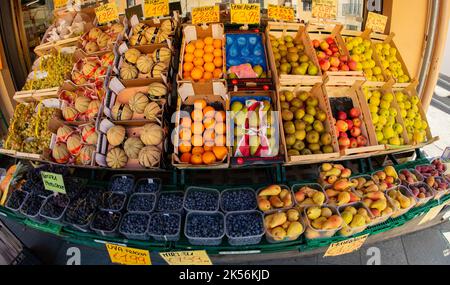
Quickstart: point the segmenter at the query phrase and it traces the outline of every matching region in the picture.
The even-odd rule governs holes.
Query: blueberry
[[[45,198],[39,196],[35,194],[33,194],[27,198],[22,207],[20,211],[21,211],[22,214],[33,217],[37,215],[45,199]]]
[[[69,197],[65,195],[57,195],[53,196],[50,196],[45,202],[42,208],[40,213],[44,216],[51,218],[57,218],[61,217],[61,216],[68,205],[69,203]]]
[[[201,189],[191,188],[187,190],[186,197],[184,203],[185,208],[189,210],[196,211],[216,211],[218,207],[219,196],[219,192],[212,189],[206,190],[208,189]]]
[[[232,213],[227,215],[226,220],[226,224],[228,235],[232,237],[243,237],[256,236],[261,235],[264,231],[263,219],[260,213],[256,211],[250,211],[252,212],[236,213]]]
[[[149,212],[153,210],[156,202],[155,195],[151,194],[141,193],[137,193],[132,195],[128,204],[127,210],[130,212]]]
[[[125,214],[122,220],[120,227],[120,232],[124,234],[142,234],[146,233],[148,226],[148,224],[150,217],[148,214],[136,213],[128,213],[126,214]]]
[[[149,227],[149,234],[162,236],[169,235],[175,235],[179,232],[180,228],[181,219],[181,215],[176,213],[154,213],[151,217]]]
[[[192,212],[187,215],[186,221],[186,236],[193,238],[217,238],[222,236],[224,232],[224,222],[223,215],[219,213],[213,213],[209,214],[205,213],[198,213]]]
[[[156,211],[178,211],[182,210],[183,204],[183,199],[184,197],[183,192],[177,192],[164,192],[160,193],[157,204]]]
[[[116,228],[119,223],[121,215],[120,213],[116,212],[112,213],[107,211],[99,211],[95,217],[92,222],[92,229],[103,231],[111,232],[112,231]]]
[[[18,190],[13,192],[12,193],[8,200],[6,204],[7,207],[14,210],[18,210],[24,201],[27,196],[27,192],[26,192]]]
[[[158,192],[160,186],[160,182],[156,179],[142,179],[137,183],[135,192],[140,193],[154,193]]]
[[[102,197],[101,204],[101,209],[107,211],[120,211],[123,207],[125,203],[127,196],[126,194],[118,192],[105,192]]]
[[[224,191],[222,195],[221,200],[222,209],[227,212],[236,211],[254,210],[257,206],[255,192],[251,189],[234,189],[230,190]]]
[[[114,176],[111,181],[110,184],[109,190],[115,192],[128,192],[132,190],[134,185],[134,179],[132,176],[122,175],[117,175],[119,176]]]

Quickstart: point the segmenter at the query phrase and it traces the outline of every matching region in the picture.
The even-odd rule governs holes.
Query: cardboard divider
[[[306,85],[313,85],[322,82],[322,72],[314,48],[311,43],[310,37],[306,31],[306,26],[298,23],[289,23],[269,22],[266,29],[266,40],[267,54],[275,82],[277,86],[296,86],[297,84]],[[272,45],[270,40],[270,36],[274,36],[277,38],[286,36],[288,35],[298,39],[299,39],[304,46],[304,52],[312,62],[313,61],[318,70],[318,74],[316,76],[304,75],[278,74],[277,68],[276,68]]]

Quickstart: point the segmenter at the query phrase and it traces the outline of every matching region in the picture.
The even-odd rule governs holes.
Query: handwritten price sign
[[[66,6],[68,2],[68,0],[54,0],[54,8],[57,9],[61,8]]]
[[[313,0],[312,3],[312,16],[316,18],[318,18],[335,19],[337,14],[337,0]]]
[[[231,10],[230,8],[231,18],[231,23],[244,24],[259,24],[260,22],[260,4],[231,4]]]
[[[111,262],[120,264],[129,265],[151,265],[150,255],[149,251],[121,246],[113,244],[106,243],[106,247],[110,256]]]
[[[218,22],[220,21],[219,6],[204,6],[206,7],[201,7],[193,8],[192,13],[192,23],[195,24],[211,23]]]
[[[118,8],[115,2],[111,3],[108,3],[95,8],[95,11],[98,22],[101,25],[110,22],[114,21],[119,20],[119,17]]]
[[[167,0],[144,0],[143,7],[143,13],[145,18],[147,18],[163,16],[169,15],[170,12],[169,7],[169,1]]]
[[[276,5],[269,4],[268,7],[268,17],[275,20],[288,21],[293,21],[295,17],[295,12],[293,8]]]
[[[170,265],[212,265],[211,261],[205,250],[198,250],[196,251],[190,251],[168,252],[160,252],[160,256]]]
[[[369,12],[365,27],[367,29],[371,29],[375,32],[380,33],[384,33],[388,18],[388,17],[385,16],[377,13],[371,12]]]
[[[360,249],[360,248],[365,242],[369,234],[345,240],[340,242],[332,243],[329,247],[324,255],[324,257],[331,256],[336,256],[340,255],[347,254]]]

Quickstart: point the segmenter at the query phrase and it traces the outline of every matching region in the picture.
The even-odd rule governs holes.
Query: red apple
[[[346,132],[339,132],[339,137],[349,138],[348,137],[348,136]]]
[[[348,125],[348,129],[351,130],[354,128],[354,125],[352,120],[347,119],[346,121]]]
[[[330,66],[330,62],[326,59],[321,59],[319,63],[321,68],[323,71],[327,71],[329,70],[331,65]]]
[[[355,71],[357,70],[357,62],[353,60],[350,60],[348,63],[348,65],[350,69],[350,70]]]
[[[329,49],[329,44],[325,41],[320,43],[320,48],[324,51]]]
[[[350,130],[350,132],[351,136],[355,137],[355,138],[361,135],[361,129],[358,127],[354,127],[354,128]]]
[[[341,71],[349,71],[350,69],[348,65],[347,64],[343,64],[340,68]]]
[[[332,56],[333,54],[333,52],[329,49],[328,49],[324,51],[327,56]]]
[[[322,51],[317,51],[317,57],[319,60],[326,59],[327,55]]]
[[[339,59],[341,55],[339,52],[335,52],[331,55],[334,57],[338,58]]]
[[[329,36],[326,40],[326,41],[329,45],[334,44],[335,44],[335,42],[334,38],[330,37]]]
[[[340,147],[348,148],[350,144],[350,139],[342,137],[340,138],[339,138],[338,142]]]
[[[340,111],[338,112],[338,116],[337,116],[339,120],[347,120],[347,116],[346,112]]]
[[[352,108],[349,112],[350,117],[354,118],[358,118],[361,114],[361,110],[360,112],[359,108]]]
[[[355,127],[359,127],[357,128],[361,127],[362,123],[362,122],[360,118],[355,118],[351,121],[353,121],[353,126]]]
[[[331,66],[336,67],[338,67],[340,63],[339,59],[336,57],[332,57],[331,56],[330,61]]]
[[[320,41],[316,39],[312,41],[312,43],[314,47],[314,48],[318,48],[320,45]]]
[[[333,53],[338,53],[339,52],[339,48],[336,46],[334,46],[329,49],[331,49]]]
[[[366,146],[367,144],[367,139],[363,136],[361,135],[357,137],[358,146]]]
[[[330,68],[329,70],[333,72],[335,72],[339,71],[338,67],[333,67],[335,66],[331,67]]]
[[[341,55],[340,57],[340,61],[346,63],[348,60],[348,56],[346,55]]]
[[[358,146],[358,144],[356,138],[350,138],[350,148],[357,148]]]
[[[346,132],[348,129],[348,124],[343,120],[338,120],[336,123],[336,125],[339,131],[342,132]]]

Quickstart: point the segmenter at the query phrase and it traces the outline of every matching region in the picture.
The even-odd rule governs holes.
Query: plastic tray
[[[155,211],[162,212],[178,212],[183,213],[184,210],[183,205],[184,193],[181,191],[164,191],[160,193],[159,194],[157,198],[157,202],[155,207]],[[175,193],[176,193],[177,197],[178,195],[180,199],[179,207],[175,209],[176,208],[171,209],[163,208],[159,208],[160,205],[159,204],[161,200],[161,197],[167,195],[172,194]]]
[[[387,195],[386,196],[391,203],[393,206],[394,204],[394,211],[392,215],[391,214],[391,218],[396,218],[403,215],[404,214],[414,207],[417,202],[417,200],[410,191],[407,187],[403,186],[398,186],[395,188],[393,188],[387,191],[386,193]],[[393,202],[389,195],[390,191],[396,190],[398,189],[404,195],[408,197],[413,197],[415,201],[415,204],[411,204],[408,208],[402,209],[397,208]]]
[[[389,187],[385,190],[387,191],[396,187],[397,186],[401,185],[402,184],[400,180],[401,179],[396,178],[395,177],[394,182],[392,187],[387,186]],[[372,171],[371,176],[374,181],[377,181],[374,179],[373,178],[377,172],[381,171],[383,170],[378,170],[373,172]],[[398,173],[396,169],[396,171],[398,177]],[[379,185],[378,183],[377,185]]]
[[[299,218],[298,223],[299,221],[302,225],[303,229],[301,233],[294,237],[290,238],[287,237],[287,236],[282,240],[276,240],[267,229],[266,224],[265,227],[265,233],[267,242],[272,243],[278,243],[296,240],[305,232],[306,228],[306,224],[302,216],[302,211],[295,209],[296,210],[299,212]],[[283,211],[278,211],[274,213],[264,215],[264,220],[266,216],[274,214],[278,212],[286,212],[289,210],[285,210]]]
[[[256,65],[262,65],[264,72],[268,72],[267,67],[266,57],[265,50],[265,44],[261,33],[254,33],[249,31],[248,33],[228,33],[225,35],[226,45],[226,65],[227,71],[231,66],[235,66],[240,64],[249,63],[253,66]],[[254,47],[249,43],[249,38],[254,38],[255,42]],[[245,39],[245,45],[239,45],[238,40],[242,40],[241,39]],[[260,49],[261,54],[256,56],[252,53],[256,52],[257,48]],[[247,55],[241,54],[246,48],[250,54]],[[235,53],[240,55],[233,56]]]
[[[328,203],[328,197],[325,192],[323,188],[320,184],[316,183],[298,183],[300,184],[296,184],[292,185],[291,189],[294,194],[294,202],[296,206],[295,206],[299,211],[303,211],[303,210],[305,206],[302,206],[297,202],[295,198],[295,194],[303,187],[308,186],[308,187],[322,192],[325,196],[325,200],[323,205],[325,205]],[[318,205],[321,206],[323,206],[322,205]]]
[[[160,178],[142,178],[138,180],[137,181],[135,184],[134,191],[136,193],[154,193],[156,194],[160,192],[162,187],[162,182]],[[144,184],[156,184],[158,185],[156,191],[143,192],[139,192],[138,189],[139,185]]]
[[[220,195],[220,208],[223,212],[227,213],[228,212],[241,211],[245,211],[256,210],[257,208],[257,202],[256,193],[254,189],[247,187],[244,187],[240,188],[229,188],[222,191]],[[225,207],[223,201],[223,197],[229,193],[231,192],[252,192],[252,196],[254,200],[254,207],[244,208],[234,210],[229,210],[229,207]]]
[[[431,160],[430,164],[434,166],[433,162],[437,160],[440,160],[442,164],[443,163],[444,165],[444,170],[443,172],[439,171],[437,172],[441,175],[445,173],[446,173],[447,169],[447,165],[443,162],[442,161],[443,160],[439,157],[434,158],[433,160]],[[437,171],[436,167],[435,168]]]
[[[424,176],[414,169],[401,169],[403,170],[399,170],[399,174],[400,176],[400,172],[404,170],[407,170],[414,174],[418,180],[418,181],[413,183],[409,183],[405,181],[402,181],[401,179],[401,184],[405,186],[409,186],[407,185],[421,182],[424,182]]]
[[[250,211],[244,211],[228,212],[225,216],[225,232],[228,239],[229,244],[234,246],[251,245],[260,243],[261,239],[264,234],[265,231],[264,226],[264,222],[262,213],[260,211],[252,210]],[[244,214],[255,214],[259,216],[260,220],[260,233],[255,235],[249,236],[233,236],[229,233],[228,226],[228,220],[231,216],[238,215],[242,215]],[[241,230],[245,231],[245,229]]]
[[[108,184],[108,190],[113,192],[132,192],[134,188],[135,176],[130,174],[118,174],[111,176],[110,181]],[[112,189],[112,185],[111,185],[113,180],[118,177],[124,177],[131,178],[132,180],[132,186],[127,190],[128,189],[122,190],[115,190],[115,191]]]
[[[346,207],[354,207],[358,210],[361,208],[366,209],[371,220],[370,222],[365,224],[365,225],[358,227],[354,227],[354,228],[349,226],[351,229],[348,234],[349,235],[343,235],[340,230],[339,235],[347,237],[357,234],[363,231],[369,226],[370,226],[373,220],[373,215],[372,215],[370,210],[364,204],[360,202],[355,202],[357,203],[353,203],[346,206],[342,206],[338,207],[338,211],[340,215],[343,213]],[[345,221],[342,222],[345,223]]]
[[[34,221],[37,223],[45,223],[46,221],[47,220],[39,215],[40,209],[42,206],[46,198],[36,195],[30,195],[32,194],[28,195],[26,199],[23,203],[20,209],[20,213],[25,216],[29,219]],[[27,214],[24,212],[24,208],[25,206],[32,197],[36,197],[40,200],[40,204],[39,209],[35,215],[31,215]]]
[[[220,192],[216,189],[210,188],[205,188],[201,187],[191,186],[186,189],[183,201],[183,208],[187,211],[191,211],[212,212],[217,212],[219,209]],[[214,210],[208,210],[200,208],[190,208],[186,205],[188,196],[188,195],[193,192],[204,192],[215,193],[216,198]]]
[[[426,166],[430,166],[435,170],[437,171],[434,165],[430,164],[419,164],[421,165],[416,165],[414,169],[420,173],[418,170],[419,167]],[[421,175],[425,178],[429,177],[430,176],[432,175],[428,173],[421,173]]]
[[[125,216],[124,214],[120,223],[119,230],[120,233],[129,239],[142,240],[147,240],[149,239],[148,232],[148,228],[150,220],[150,214],[144,213],[126,213]],[[142,233],[133,233],[125,232],[122,230],[122,226],[128,216],[130,216],[131,215],[143,215],[147,217],[147,224],[144,232]]]
[[[156,194],[150,193],[135,193],[131,195],[128,201],[127,208],[127,212],[132,213],[148,213],[153,212],[156,206]],[[136,196],[147,196],[152,197],[154,198],[152,207],[147,211],[141,211],[131,210],[130,208],[130,204],[134,197],[138,197]]]
[[[328,197],[327,195],[327,204],[324,205],[328,205],[336,207],[345,206],[354,203],[359,202],[361,201],[356,201],[350,202],[346,204],[342,205],[335,205],[331,204],[331,198],[333,197]],[[356,196],[362,200],[362,197],[353,189],[355,188],[350,188],[350,191],[346,190],[347,192],[351,192],[352,193]],[[324,191],[325,191],[331,187],[333,186],[331,185],[324,187]],[[345,192],[343,191],[337,191],[340,192]]]
[[[119,236],[118,232],[118,228],[121,223],[121,219],[122,215],[120,212],[112,212],[100,210],[100,211],[96,213],[95,217],[92,219],[92,223],[90,225],[91,230],[95,232],[99,235],[105,236],[108,237],[115,237]],[[94,222],[98,215],[103,214],[101,213],[106,213],[110,215],[119,215],[119,217],[118,221],[116,225],[113,230],[108,231],[102,230],[94,227]]]
[[[434,199],[436,200],[440,200],[441,198],[449,193],[450,189],[450,182],[446,179],[443,177],[435,177],[435,181],[439,181],[449,183],[449,187],[447,187],[447,189],[440,191],[435,190],[437,189],[432,188],[435,193]]]
[[[10,210],[14,212],[15,213],[19,213],[22,206],[27,199],[30,194],[31,193],[23,191],[19,190],[16,190],[10,195],[6,204],[5,207]],[[18,195],[14,193],[24,193],[21,195],[25,195],[23,199],[18,208],[14,208],[9,205],[9,200],[11,199],[12,195]]]
[[[44,206],[49,202],[49,200],[56,196],[53,196],[53,195],[46,198],[39,212],[39,215],[44,218],[48,221],[53,222],[51,223],[57,224],[63,226],[66,224],[63,220],[64,216],[65,213],[70,203],[70,200],[68,196],[64,195],[59,195],[66,198],[67,199],[67,203],[62,212],[60,216],[56,217],[51,217],[44,214],[43,215],[43,210]]]
[[[283,191],[283,189],[287,189],[290,191],[291,195],[291,202],[292,202],[290,206],[281,208],[271,208],[271,209],[267,211],[263,211],[264,214],[272,213],[281,210],[287,210],[295,206],[295,201],[294,194],[290,187],[286,185],[282,184],[279,184],[279,185]],[[267,185],[269,186],[262,187],[258,189],[256,193],[258,198],[261,191],[271,185]]]
[[[193,245],[208,246],[214,246],[222,244],[222,240],[225,235],[225,221],[223,213],[219,212],[212,213],[210,212],[189,212],[186,216],[184,231],[185,236],[188,238],[189,243]],[[189,236],[187,233],[187,229],[190,222],[190,218],[196,215],[216,216],[218,215],[222,221],[223,229],[222,233],[219,236],[215,237],[197,237]]]
[[[160,212],[151,214],[150,218],[149,225],[152,224],[154,218],[159,215],[165,216],[166,215],[174,215],[178,217],[178,229],[177,233],[170,235],[161,235],[154,233],[151,232],[149,226],[148,232],[149,236],[150,236],[157,241],[177,241],[180,239],[181,225],[181,214],[179,213],[173,212],[169,213]]]
[[[334,236],[336,232],[340,230],[342,226],[332,230],[318,230],[313,228],[310,223],[309,219],[306,214],[309,207],[315,207],[313,206],[306,206],[304,210],[304,219],[306,222],[307,228],[305,232],[305,236],[307,239],[311,239],[328,238]],[[322,206],[321,209],[324,208],[328,208],[332,211],[333,215],[340,215],[336,207],[332,206]]]
[[[373,181],[373,179],[371,175],[363,174],[360,174],[350,177],[349,181],[362,177],[366,179],[366,183],[368,181]],[[359,190],[355,188],[354,190],[355,194],[356,194],[360,197],[364,196],[363,195],[359,195],[359,194],[357,191]]]
[[[102,197],[101,206],[99,206],[99,209],[103,211],[114,212],[119,212],[123,210],[126,204],[127,196],[127,194],[126,193],[115,191],[117,192],[112,191],[108,191],[104,193],[103,192]],[[106,201],[110,197],[113,195],[117,195],[122,196],[122,203],[119,209],[112,209],[104,207],[104,201]]]
[[[431,192],[432,195],[430,197],[422,198],[415,197],[416,201],[416,206],[414,207],[418,207],[423,205],[430,201],[432,199],[433,199],[436,193],[435,193],[434,189],[430,188],[426,183],[422,182],[417,182],[419,183],[410,184],[408,187],[408,189],[412,195],[413,193],[411,187],[415,186],[422,187],[422,186],[426,188],[427,192]]]

